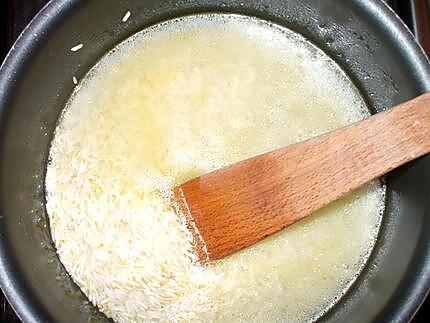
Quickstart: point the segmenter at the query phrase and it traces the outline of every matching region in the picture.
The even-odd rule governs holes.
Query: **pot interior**
[[[126,38],[146,27],[164,20],[190,14],[210,12],[238,13],[262,18],[282,25],[300,33],[323,50],[341,66],[363,95],[372,111],[380,111],[430,90],[430,68],[424,55],[412,37],[382,2],[355,0],[293,0],[289,1],[267,0],[263,1],[207,0],[186,1],[178,0],[119,1],[115,0],[70,1],[60,0],[51,2],[37,17],[16,44],[0,72],[1,135],[0,144],[0,194],[1,198],[0,235],[0,271],[2,287],[23,321],[103,321],[107,318],[95,309],[67,274],[57,257],[50,235],[45,205],[44,179],[50,144],[59,115],[74,88],[73,77],[80,79],[104,54]],[[378,241],[367,266],[347,294],[320,320],[330,322],[347,320],[351,322],[382,321],[401,321],[409,318],[426,295],[430,272],[430,204],[430,157],[425,157],[394,172],[387,177],[387,205]],[[73,46],[83,43],[83,48],[77,52],[69,51]],[[125,22],[120,21],[128,10],[132,16]]]

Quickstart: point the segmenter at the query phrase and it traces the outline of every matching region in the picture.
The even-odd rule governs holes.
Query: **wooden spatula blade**
[[[430,94],[425,94],[388,111],[377,114],[362,121],[301,143],[296,144],[246,160],[186,182],[175,189],[175,199],[184,215],[195,240],[195,249],[201,262],[221,258],[250,245],[292,224],[367,182],[380,176],[405,163],[430,152]]]

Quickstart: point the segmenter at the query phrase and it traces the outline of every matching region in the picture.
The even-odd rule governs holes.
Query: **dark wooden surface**
[[[411,17],[413,17],[411,23],[411,27],[419,42],[426,52],[430,54],[430,6],[428,0],[413,0],[411,3]]]
[[[31,19],[43,6],[49,0],[0,0],[0,61],[2,61],[13,42],[25,26]],[[430,48],[430,21],[429,0],[387,0],[387,2],[398,12],[400,16],[416,34],[425,49],[429,54]],[[9,305],[0,291],[0,323],[19,323],[20,321]],[[430,300],[427,300],[422,307],[413,320],[412,323],[430,322],[430,318],[427,318],[426,313],[430,306]]]

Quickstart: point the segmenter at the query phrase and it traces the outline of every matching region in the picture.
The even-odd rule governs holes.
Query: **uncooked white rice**
[[[172,185],[236,161],[319,134],[365,117],[365,105],[349,81],[331,60],[299,36],[287,30],[255,19],[232,15],[204,15],[184,18],[149,28],[120,46],[101,61],[80,83],[68,104],[57,129],[50,153],[51,160],[46,175],[47,204],[52,234],[60,259],[71,276],[95,306],[117,322],[180,321],[250,322],[277,321],[301,322],[317,318],[349,287],[367,258],[378,229],[383,192],[377,182],[373,183],[311,217],[235,255],[203,267],[195,264],[190,233],[166,201]],[[71,48],[79,51],[83,44]]]
[[[70,50],[73,52],[76,52],[83,48],[83,44],[81,43],[77,45],[72,47]]]

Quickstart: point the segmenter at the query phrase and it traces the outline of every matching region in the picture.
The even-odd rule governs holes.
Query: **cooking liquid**
[[[72,277],[93,303],[108,316],[119,322],[156,320],[167,321],[309,321],[318,318],[341,296],[354,280],[367,259],[376,238],[383,208],[384,191],[379,182],[371,183],[309,217],[258,243],[233,255],[202,267],[194,263],[191,238],[179,216],[175,214],[166,201],[174,185],[238,161],[321,134],[361,119],[368,115],[365,104],[350,81],[331,59],[296,33],[261,20],[235,15],[213,14],[187,17],[156,25],[137,34],[118,46],[98,63],[79,85],[68,103],[53,140],[46,181],[48,209],[52,234],[61,260]]]

